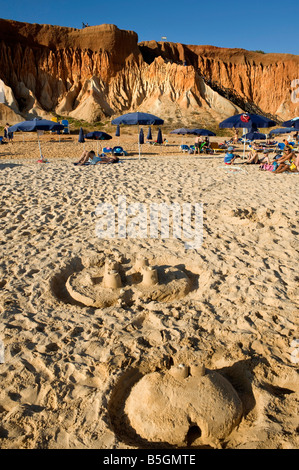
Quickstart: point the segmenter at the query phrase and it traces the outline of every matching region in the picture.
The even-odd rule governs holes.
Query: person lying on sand
[[[91,151],[83,151],[82,155],[81,156],[79,161],[75,163],[77,164],[75,165],[84,165],[82,164],[86,163],[91,160],[95,157],[95,153],[92,149]]]
[[[90,151],[84,151],[81,156],[79,161],[75,163],[77,164],[75,165],[82,165],[88,162],[92,164],[107,163],[115,163],[119,162],[119,158],[113,155],[108,157],[107,156],[103,154],[100,156],[96,156],[94,151],[92,150]]]

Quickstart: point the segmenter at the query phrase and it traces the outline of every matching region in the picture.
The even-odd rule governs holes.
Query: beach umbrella
[[[186,135],[191,134],[191,130],[186,128],[180,128],[176,129],[170,132],[170,134]],[[183,137],[181,143],[183,144]]]
[[[235,115],[228,118],[221,122],[219,125],[220,128],[241,128],[246,129],[257,130],[257,128],[266,128],[275,126],[277,123],[273,120],[260,115],[253,114],[249,113],[243,113],[241,114]]]
[[[114,125],[118,125],[122,124],[127,125],[137,125],[138,127],[138,136],[139,134],[139,125],[161,125],[165,122],[162,119],[154,115],[147,113],[137,112],[133,112],[135,113],[127,113],[112,120],[111,123]],[[141,150],[139,141],[139,137],[138,139],[139,151],[139,160],[141,155]]]
[[[144,135],[142,127],[140,130],[139,137],[139,144],[142,144],[140,145],[144,144]]]
[[[158,129],[157,142],[158,144],[162,144],[163,143],[162,132],[160,128]]]
[[[117,125],[115,136],[119,137],[120,135],[120,127],[121,126]]]
[[[258,128],[267,128],[276,126],[277,123],[273,120],[260,115],[249,113],[243,113],[236,115],[232,116],[219,123],[219,128],[243,128],[243,134],[245,134],[244,129],[250,129],[250,133],[251,132],[257,131]],[[244,138],[243,158],[245,155],[245,148],[246,140]]]
[[[277,134],[283,134],[293,132],[295,131],[294,128],[289,128],[285,127],[287,128],[280,128],[274,129],[270,131],[270,135]]]
[[[35,118],[36,119],[21,122],[14,125],[8,128],[8,132],[36,132],[37,134],[39,148],[40,154],[41,159],[43,159],[39,137],[40,133],[43,131],[50,131],[54,130],[59,131],[65,127],[63,125],[53,121],[43,119]]]
[[[192,129],[190,132],[190,134],[204,136],[215,136],[217,135],[213,132],[209,130],[205,129]]]
[[[249,141],[258,140],[263,140],[267,138],[265,134],[264,133],[254,132],[250,132],[248,133],[243,135],[243,138],[246,140],[251,140]]]
[[[192,133],[190,129],[184,128],[178,128],[180,129],[176,129],[170,132],[172,134],[176,134],[183,135],[190,134]]]
[[[287,127],[291,127],[295,129],[299,129],[299,117],[296,117],[292,119],[287,121],[283,122],[282,126]]]
[[[152,140],[152,136],[151,127],[148,128],[147,140]]]
[[[94,132],[87,133],[85,136],[86,139],[97,140],[97,154],[98,152],[98,141],[101,140],[111,140],[112,138],[112,136],[104,132],[100,131],[92,131]]]
[[[134,125],[160,125],[164,123],[164,121],[156,116],[155,116],[151,114],[139,112],[134,112],[136,113],[128,113],[121,116],[112,120],[112,124],[119,125],[117,124]]]

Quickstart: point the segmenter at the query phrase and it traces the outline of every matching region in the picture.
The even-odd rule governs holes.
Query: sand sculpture
[[[222,375],[212,370],[206,370],[204,364],[193,364],[189,367],[183,364],[171,367],[166,373],[155,372],[145,375],[133,387],[125,405],[125,412],[131,426],[139,436],[150,442],[166,443],[177,446],[206,446],[217,447],[219,443],[227,438],[232,431],[239,423],[242,417],[242,403],[237,393],[233,387]]]
[[[164,302],[184,297],[192,288],[192,282],[185,272],[176,267],[168,266],[150,265],[149,260],[141,255],[136,256],[133,266],[124,259],[120,254],[90,259],[85,262],[85,266],[83,270],[77,273],[70,275],[66,283],[66,288],[73,299],[86,306],[98,308],[102,308],[117,304],[131,305],[136,302],[141,301],[157,301]]]

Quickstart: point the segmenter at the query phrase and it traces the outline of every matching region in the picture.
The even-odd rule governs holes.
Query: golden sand
[[[0,297],[2,360],[0,367],[0,448],[70,448],[127,449],[164,446],[135,430],[126,412],[131,391],[144,376],[155,372],[164,376],[172,365],[203,363],[207,371],[218,372],[232,384],[242,403],[243,417],[225,438],[210,446],[233,448],[298,448],[298,337],[299,276],[298,269],[299,240],[297,199],[299,175],[285,173],[280,175],[259,171],[258,165],[244,165],[240,159],[234,167],[225,167],[222,154],[210,156],[181,154],[179,150],[180,142],[192,143],[193,138],[170,137],[165,148],[144,144],[140,161],[134,136],[121,136],[103,144],[123,146],[129,153],[119,164],[79,167],[72,165],[80,156],[84,147],[71,136],[43,136],[41,143],[43,154],[50,163],[38,164],[39,150],[34,134],[24,136],[16,135],[13,143],[0,148],[1,205],[0,210],[1,233]],[[132,265],[137,254],[147,258],[152,265],[183,271],[193,284],[183,296],[173,294],[165,301],[143,297],[128,303],[119,301],[100,309],[77,303],[70,296],[66,286],[68,278],[114,253]],[[177,238],[124,238],[100,239],[96,233],[98,204],[105,203],[116,205],[120,195],[126,198],[127,204],[140,203],[146,208],[151,203],[203,204],[203,244],[195,249],[186,249],[184,240]],[[186,445],[194,449],[200,446],[200,424],[190,422],[197,430],[192,438],[186,436]],[[97,149],[97,142],[85,141],[84,149]],[[171,411],[178,400],[169,394],[164,400],[172,400]],[[169,417],[164,413],[165,427]]]

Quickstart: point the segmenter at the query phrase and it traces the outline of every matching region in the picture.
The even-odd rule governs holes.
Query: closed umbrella
[[[139,137],[139,144],[142,144],[140,145],[144,144],[144,135],[142,127],[140,130]]]
[[[85,144],[84,146],[85,141],[83,128],[81,127],[79,131],[78,141],[79,143],[83,143],[83,150],[85,150]]]
[[[147,140],[152,140],[152,136],[151,127],[148,128]]]
[[[43,159],[39,137],[39,132],[42,131],[62,130],[64,127],[63,125],[53,121],[42,119],[34,118],[36,119],[21,122],[14,125],[8,128],[8,132],[18,132],[16,131],[25,132],[37,132],[38,143],[39,147],[40,155],[41,159]]]
[[[154,115],[147,113],[137,112],[133,112],[135,113],[128,113],[118,117],[112,120],[111,123],[114,125],[118,125],[122,124],[127,125],[137,125],[138,127],[138,134],[139,136],[139,125],[160,125],[164,123],[164,121],[160,118]],[[138,136],[139,153],[139,160],[141,155],[141,150],[139,141],[139,137]]]
[[[84,143],[85,141],[84,134],[84,130],[83,132],[82,126],[79,131],[79,135],[78,140],[79,143]]]
[[[115,136],[119,137],[120,135],[120,127],[121,126],[117,125]]]
[[[157,142],[158,144],[162,144],[163,143],[162,132],[160,128],[158,129]]]

